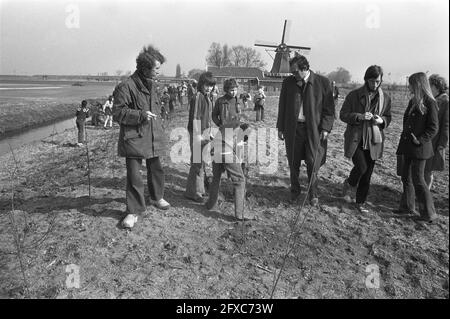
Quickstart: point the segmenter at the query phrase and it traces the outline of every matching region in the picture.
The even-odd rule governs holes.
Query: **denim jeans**
[[[235,215],[238,218],[242,218],[244,214],[245,188],[245,179],[241,164],[239,163],[226,163],[224,160],[223,163],[217,163],[213,162],[212,166],[213,174],[213,180],[210,186],[209,197],[207,204],[207,207],[210,209],[214,207],[217,203],[221,179],[222,173],[226,171],[231,179],[233,183],[234,187],[234,193]]]
[[[193,139],[191,135],[190,140],[190,147],[191,153],[190,164],[190,168],[188,176],[186,189],[185,196],[189,198],[193,198],[202,197],[205,193],[204,179],[205,177],[205,164],[203,160],[203,154],[204,148],[208,145],[202,143],[199,149],[194,151],[199,151],[200,153],[194,159],[193,151],[194,153]]]

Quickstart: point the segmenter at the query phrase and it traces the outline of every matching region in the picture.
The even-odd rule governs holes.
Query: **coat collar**
[[[132,79],[135,83],[138,89],[144,93],[148,94],[149,95],[151,94],[147,88],[146,88],[141,79],[139,76],[137,71],[135,71],[131,76]]]
[[[358,99],[363,106],[366,107],[367,102],[367,98],[369,94],[369,93],[365,85],[365,83],[363,86],[358,89]]]
[[[310,69],[310,73],[308,78],[306,82],[306,84],[313,84],[315,80],[317,77],[317,75],[311,70]],[[294,75],[291,75],[292,81],[295,83],[297,83],[297,80]]]

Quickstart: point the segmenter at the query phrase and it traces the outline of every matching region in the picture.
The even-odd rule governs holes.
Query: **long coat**
[[[417,110],[413,110],[410,115],[410,110],[413,105],[412,99],[409,102],[403,118],[403,129],[396,154],[399,155],[404,155],[413,159],[424,160],[431,158],[434,154],[432,142],[432,138],[437,134],[439,127],[437,104],[436,101],[430,99],[425,96],[423,102],[426,107],[427,111],[423,114]],[[419,145],[414,145],[411,133],[414,134],[420,143]]]
[[[427,171],[443,171],[445,167],[445,149],[447,146],[449,139],[449,98],[448,94],[444,93],[436,98],[438,108],[439,130],[437,134],[432,140],[433,149],[435,154],[432,158],[427,161],[426,168]],[[443,149],[441,152],[436,149],[441,146]]]
[[[118,145],[118,154],[123,157],[144,159],[157,157],[165,154],[167,149],[168,141],[162,126],[162,118],[159,116],[161,107],[156,91],[156,84],[152,81],[149,91],[136,72],[118,85],[114,90],[113,119],[120,124],[120,129]],[[148,120],[145,113],[147,110],[158,115],[157,119]]]
[[[348,158],[352,158],[362,139],[363,139],[364,129],[363,121],[358,120],[358,116],[368,111],[366,108],[367,104],[368,94],[366,87],[364,86],[352,91],[348,94],[342,106],[340,113],[340,119],[344,122],[348,124],[344,134],[344,155]],[[383,92],[383,105],[381,108],[381,113],[376,113],[383,118],[383,124],[378,125],[382,139],[382,143],[373,143],[372,138],[372,131],[370,126],[366,126],[368,130],[369,148],[372,160],[380,159],[383,153],[385,137],[384,134],[384,129],[387,128],[391,121],[391,98]]]
[[[315,158],[319,148],[320,142],[320,131],[325,131],[330,132],[334,123],[335,106],[330,81],[326,78],[311,71],[305,89],[303,99],[303,111],[306,121],[306,126],[308,146],[306,152],[306,158]],[[300,110],[299,105],[299,99],[301,99],[301,92],[294,75],[288,77],[283,81],[280,94],[277,127],[278,131],[283,132],[286,148],[286,154],[290,162],[293,159],[297,121]],[[326,157],[326,141],[321,145],[324,149],[321,161],[321,165],[325,163]]]

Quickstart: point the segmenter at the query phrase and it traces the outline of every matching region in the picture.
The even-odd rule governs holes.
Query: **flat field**
[[[82,86],[75,86],[73,81],[20,81],[0,80],[0,138],[5,135],[10,134],[17,133],[27,128],[36,127],[45,124],[49,124],[59,120],[67,119],[71,117],[75,117],[75,110],[84,98],[92,102],[96,101],[103,103],[106,99],[108,95],[112,94],[115,86],[114,82],[82,82]]]
[[[111,130],[88,128],[89,141],[88,148],[73,147],[77,131],[69,130],[32,145],[25,146],[1,158],[0,167],[0,257],[0,296],[8,298],[36,297],[41,298],[269,298],[274,287],[274,277],[283,269],[273,298],[449,298],[449,272],[448,163],[445,171],[436,174],[436,182],[432,192],[439,217],[435,225],[422,225],[409,218],[399,218],[390,211],[397,207],[401,193],[401,180],[396,174],[395,152],[400,134],[402,115],[407,102],[403,92],[389,92],[393,97],[393,122],[386,131],[387,139],[384,158],[376,163],[368,202],[371,211],[363,216],[340,197],[342,182],[348,175],[353,163],[343,157],[343,136],[345,125],[337,119],[330,137],[327,162],[320,170],[319,207],[306,206],[300,211],[303,195],[298,203],[289,204],[289,177],[284,145],[280,142],[277,149],[278,165],[275,174],[262,174],[257,164],[248,165],[246,208],[257,213],[258,220],[241,223],[234,222],[232,182],[223,175],[221,213],[210,213],[201,205],[188,201],[183,197],[189,165],[164,158],[166,177],[165,197],[173,206],[167,211],[161,211],[151,206],[132,231],[121,229],[120,222],[124,215],[126,175],[124,159],[116,157],[118,127]],[[252,128],[275,128],[278,97],[268,97],[266,105],[267,121],[254,123],[254,111],[246,111]],[[188,112],[178,106],[166,128],[168,136],[173,129],[186,127]],[[23,268],[21,269],[14,242],[15,226],[22,249]],[[75,287],[67,279],[74,266],[79,270],[79,285]],[[305,166],[301,170],[302,184],[306,183]],[[172,140],[170,148],[178,141]],[[145,181],[146,169],[142,173]]]

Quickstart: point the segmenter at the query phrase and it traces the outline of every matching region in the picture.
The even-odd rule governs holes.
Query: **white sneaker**
[[[346,202],[350,204],[350,203],[354,203],[356,202],[355,199],[354,199],[349,195],[344,196],[343,198]]]
[[[123,220],[122,222],[122,226],[125,228],[132,228],[137,221],[138,217],[137,215],[133,214],[128,214]]]
[[[153,205],[160,209],[165,210],[169,209],[171,205],[165,200],[163,199],[161,199],[157,201],[153,200],[150,200]]]

